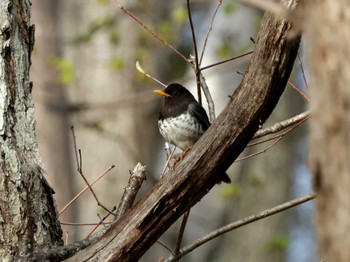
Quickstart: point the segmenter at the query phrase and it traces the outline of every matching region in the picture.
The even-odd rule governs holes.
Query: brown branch
[[[137,17],[123,6],[122,6],[118,0],[115,0],[115,1],[119,7],[123,12],[129,16],[134,20],[158,40],[161,42],[174,52],[187,63],[190,64],[189,60],[180,52],[173,46],[167,42],[161,37],[147,26]]]
[[[175,249],[173,253],[174,256],[177,256],[181,247],[181,244],[183,239],[184,233],[186,226],[190,213],[190,209],[184,213],[182,221],[179,232],[177,240]]]
[[[107,212],[114,215],[115,214],[111,211],[100,202],[99,199],[96,194],[92,188],[90,183],[88,181],[83,172],[83,168],[82,154],[80,149],[79,148],[77,152],[77,148],[76,137],[75,133],[74,128],[72,125],[71,129],[73,140],[73,142],[75,153],[77,165],[77,170],[80,175],[83,179],[96,201],[97,205],[101,207]]]
[[[297,92],[306,100],[309,102],[310,102],[310,98],[303,92],[292,83],[293,82],[288,81],[288,85],[289,85]]]
[[[212,97],[208,87],[206,83],[206,79],[204,77],[202,73],[200,73],[200,80],[202,89],[204,94],[207,101],[209,114],[209,119],[211,123],[215,120],[216,117],[215,112],[215,105]]]
[[[197,89],[198,101],[201,106],[202,104],[200,77],[200,73],[201,73],[199,66],[199,61],[196,38],[195,31],[192,18],[192,14],[191,9],[190,0],[188,0],[186,1],[187,5],[187,9],[188,15],[191,31],[193,46],[195,54],[195,55],[194,59],[190,59],[190,60],[192,63],[191,64],[194,70],[196,78]]]
[[[214,231],[199,239],[185,247],[180,250],[177,256],[171,256],[164,262],[169,262],[176,261],[185,255],[204,244],[215,238],[233,230],[246,225],[281,212],[314,199],[317,195],[314,193],[295,199],[277,206],[270,209],[265,210],[258,214],[249,216],[245,218],[235,222],[229,224]]]
[[[146,166],[142,165],[141,163],[137,163],[137,164],[131,174],[129,179],[128,184],[124,191],[122,198],[118,206],[118,208],[115,216],[115,220],[119,220],[126,212],[126,211],[130,209],[134,203],[137,194],[144,180],[146,180]]]
[[[89,186],[87,185],[71,200],[60,210],[59,215],[60,215],[76,200],[88,189],[89,189]],[[108,172],[116,166],[112,165],[105,171],[96,178],[90,185],[91,186],[92,186],[108,173]]]
[[[204,56],[204,55],[209,37],[212,30],[214,21],[217,14],[218,10],[222,3],[222,0],[218,0],[218,2],[213,14],[208,30],[204,41],[203,47],[199,61],[199,65],[200,67]]]
[[[247,52],[243,54],[227,59],[210,65],[206,66],[201,68],[201,71],[208,69],[215,66],[221,65],[223,64],[237,59],[251,54],[254,52],[252,51],[248,51],[250,52]]]
[[[267,128],[259,130],[254,136],[253,139],[256,139],[267,135],[276,133],[286,128],[309,119],[311,115],[311,111],[307,111],[291,118],[275,124]]]

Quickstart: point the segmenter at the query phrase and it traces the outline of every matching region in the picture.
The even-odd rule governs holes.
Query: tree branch
[[[312,200],[317,196],[313,193],[299,198],[294,199],[290,201],[269,209],[263,211],[258,214],[249,216],[245,218],[235,222],[229,224],[214,231],[210,233],[190,244],[181,249],[176,256],[173,255],[164,261],[169,262],[175,261],[179,259],[193,250],[215,238],[233,230],[246,225],[262,219],[273,215],[281,212],[288,209]]]

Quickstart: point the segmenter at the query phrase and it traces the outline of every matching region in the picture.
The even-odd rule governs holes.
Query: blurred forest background
[[[70,126],[74,126],[78,147],[82,150],[84,174],[90,182],[112,165],[117,166],[93,187],[103,205],[110,208],[118,202],[129,178],[129,173],[139,161],[147,166],[148,177],[138,195],[144,195],[158,179],[165,162],[164,141],[158,131],[157,122],[160,98],[151,92],[162,87],[140,74],[135,67],[135,61],[139,61],[144,69],[164,83],[179,82],[190,88],[195,96],[195,75],[191,69],[181,58],[146,31],[130,17],[120,10],[115,1],[101,0],[34,0],[32,4],[32,20],[36,28],[36,38],[31,73],[40,151],[48,172],[48,179],[54,191],[59,211],[86,185],[77,172]],[[192,209],[184,240],[185,244],[223,225],[311,192],[310,177],[306,164],[307,146],[304,125],[285,136],[282,141],[264,153],[232,165],[228,172],[233,181],[231,185],[217,185],[205,198]],[[312,203],[308,203],[236,230],[210,242],[184,257],[182,261],[295,261],[304,262],[317,260],[312,217],[313,213]],[[226,0],[220,5],[207,45],[202,64],[206,66],[244,53],[252,50],[262,14],[257,11]],[[194,52],[185,1],[150,1],[125,1],[121,3],[145,24],[178,49],[187,57]],[[240,82],[249,58],[246,56],[203,71],[215,102],[217,115],[225,106],[230,95]],[[62,223],[97,223],[106,212],[96,204],[91,192],[87,192],[59,216]],[[192,14],[199,47],[201,52],[218,1],[192,1]],[[276,109],[265,126],[284,120],[304,111],[307,107],[304,99],[288,86]],[[62,229],[69,234],[68,242],[83,238],[92,230],[93,226],[64,225]],[[140,261],[157,261],[160,256],[167,256],[168,250],[156,243]],[[178,222],[159,239],[173,248],[180,222]],[[300,63],[296,63],[292,82],[304,91],[305,85],[300,73]],[[246,149],[245,155],[267,148],[268,143]]]

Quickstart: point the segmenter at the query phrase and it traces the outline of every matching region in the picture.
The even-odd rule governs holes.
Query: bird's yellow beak
[[[154,90],[153,93],[166,97],[171,97],[171,95],[167,93],[163,92],[165,91],[159,90]]]

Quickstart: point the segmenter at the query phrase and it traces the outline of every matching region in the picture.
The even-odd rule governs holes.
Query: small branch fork
[[[83,163],[82,158],[81,149],[77,150],[76,136],[75,135],[74,127],[72,125],[71,129],[73,140],[73,142],[75,154],[77,166],[77,170],[87,185],[89,189],[94,197],[98,205],[101,207],[110,214],[116,215],[115,214],[103,205],[99,200],[97,196],[91,186],[91,185],[86,178],[83,173],[82,166]]]
[[[85,239],[63,246],[58,247],[54,247],[50,249],[44,250],[34,253],[31,257],[26,260],[31,262],[48,260],[51,261],[60,261],[68,258],[72,256],[79,251],[84,249],[97,241],[109,228],[116,220],[116,218],[114,222],[105,222],[106,218],[112,214],[108,213],[106,216],[101,219],[99,223],[92,223],[89,225],[95,225],[95,227],[88,235]],[[132,173],[122,198],[118,207],[116,217],[121,217],[133,204],[137,193],[141,185],[139,183],[145,181],[146,172],[146,168],[143,164],[138,163],[135,167]],[[69,225],[80,226],[87,225],[87,223],[80,224],[72,223],[64,223]],[[101,225],[105,225],[104,229],[97,232],[94,231]]]

